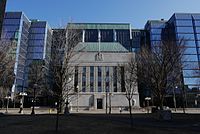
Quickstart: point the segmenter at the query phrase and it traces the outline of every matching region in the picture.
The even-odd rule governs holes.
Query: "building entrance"
[[[103,109],[103,100],[101,99],[97,99],[97,109]]]

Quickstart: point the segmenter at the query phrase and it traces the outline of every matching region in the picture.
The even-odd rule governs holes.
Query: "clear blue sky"
[[[6,11],[22,11],[31,19],[35,19],[44,20],[48,21],[51,27],[63,26],[66,23],[70,21],[75,22],[126,22],[131,23],[133,28],[143,28],[145,23],[149,19],[159,19],[163,18],[165,19],[169,19],[171,15],[175,12],[200,13],[200,0],[7,0],[7,6]]]

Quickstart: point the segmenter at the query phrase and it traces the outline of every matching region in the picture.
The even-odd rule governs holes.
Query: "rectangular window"
[[[117,67],[113,67],[113,88],[114,92],[117,92]]]
[[[101,77],[102,73],[102,67],[98,67],[98,92],[102,92],[102,75]]]
[[[90,92],[94,92],[94,66],[90,66]]]
[[[100,30],[101,32],[101,42],[113,42],[113,30]]]
[[[82,69],[82,92],[86,92],[86,68],[85,65]]]
[[[125,78],[124,73],[124,67],[121,67],[121,73],[120,71],[121,75],[121,92],[125,92],[125,81],[124,76]]]
[[[77,92],[78,92],[79,88],[78,90],[78,66],[75,66],[75,70],[74,79],[74,91]]]
[[[106,92],[107,92],[111,91],[109,89],[109,81],[110,83],[109,76],[109,67],[105,67],[106,76],[105,79],[105,86]]]
[[[97,42],[98,40],[98,30],[94,29],[96,30],[91,29],[87,29],[86,31],[85,29],[85,42]]]

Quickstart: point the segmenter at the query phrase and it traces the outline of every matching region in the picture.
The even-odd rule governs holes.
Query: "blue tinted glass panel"
[[[200,27],[200,21],[194,21],[195,25],[196,26]]]
[[[200,40],[200,34],[196,34],[197,40]]]
[[[175,14],[176,19],[184,19],[182,20],[188,19],[192,19],[191,14]]]
[[[31,52],[43,52],[43,49],[45,48],[41,47],[28,47],[28,51]]]
[[[194,14],[192,15],[195,20],[200,20],[200,14]]]
[[[4,25],[19,25],[20,23],[20,19],[4,19],[3,24]]]
[[[198,85],[200,80],[200,78],[184,78],[184,84],[187,85]]]
[[[195,27],[196,33],[200,33],[200,27]]]
[[[197,49],[195,48],[186,48],[184,54],[197,54]]]
[[[183,59],[185,60],[183,61],[198,61],[198,59],[197,55],[184,55]]]
[[[44,40],[29,40],[29,45],[34,46],[43,46],[44,44]]]
[[[163,29],[151,29],[151,33],[154,34],[161,34],[162,30]]]
[[[198,62],[197,62],[187,61],[189,62],[184,62],[183,64],[183,68],[186,69],[195,69],[199,68],[199,66]]]
[[[196,45],[195,41],[186,41],[185,44],[186,47],[196,47]]]
[[[193,33],[193,27],[176,27],[177,32],[180,33]]]
[[[4,26],[3,29],[4,32],[14,31],[18,31],[19,30],[19,26]]]
[[[197,70],[183,70],[183,76],[186,77],[195,77],[199,76],[199,72],[198,74]]]
[[[178,39],[193,40],[194,40],[194,34],[182,34],[178,33],[177,36]]]
[[[45,28],[31,28],[30,31],[30,33],[45,33]]]
[[[44,39],[45,38],[45,34],[30,34],[29,39]]]
[[[176,26],[193,26],[192,20],[177,20],[176,22]]]
[[[153,23],[152,21],[151,26],[151,28],[164,28],[166,24],[164,23],[166,22],[161,23],[163,22],[157,23]]]
[[[161,40],[161,35],[151,35],[151,40],[157,40],[157,41]]]

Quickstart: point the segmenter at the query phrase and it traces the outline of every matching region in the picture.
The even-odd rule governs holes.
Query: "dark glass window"
[[[101,42],[113,42],[113,30],[100,30],[101,32]]]
[[[75,70],[74,79],[74,91],[77,92],[78,88],[77,90],[78,86],[78,66],[75,66]]]
[[[45,30],[47,29],[43,28],[30,28],[30,33],[45,33]]]
[[[177,32],[182,33],[193,33],[194,31],[193,32],[193,27],[176,27]]]
[[[192,20],[177,20],[176,22],[176,26],[191,26],[192,28],[193,25]]]
[[[98,67],[98,92],[102,92],[102,75],[101,77],[102,73],[102,67]]]
[[[105,67],[105,71],[106,75],[105,80],[105,86],[106,92],[107,92],[111,91],[109,89],[109,67]]]
[[[86,92],[86,67],[85,66],[81,69],[83,69],[82,72],[82,92]]]
[[[85,30],[85,42],[97,42],[98,40],[98,30],[94,30],[96,29],[92,30],[94,29],[89,29]]]
[[[113,67],[113,86],[114,92],[117,92],[117,67]]]
[[[120,74],[121,72],[121,92],[125,92],[125,85],[124,72],[124,67],[119,68],[121,69],[120,72],[121,70]]]
[[[90,92],[94,92],[94,66],[90,66]]]

